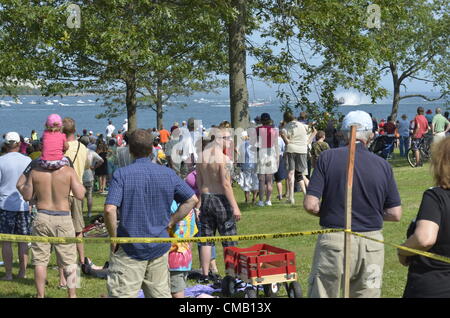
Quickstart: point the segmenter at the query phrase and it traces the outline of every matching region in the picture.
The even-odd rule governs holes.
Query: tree
[[[45,82],[45,90],[48,94],[82,90],[106,95],[110,97],[109,107],[107,113],[113,115],[123,110],[116,102],[124,98],[130,130],[135,130],[136,124],[137,95],[141,88],[151,88],[152,84],[160,82],[158,97],[163,95],[165,76],[170,76],[178,72],[175,81],[182,84],[181,78],[184,74],[191,83],[190,88],[200,87],[206,89],[215,80],[195,86],[195,82],[203,82],[205,78],[214,76],[213,71],[220,72],[224,64],[223,51],[223,28],[220,18],[227,15],[228,6],[219,2],[192,0],[166,1],[145,1],[100,0],[96,1],[73,1],[81,7],[81,28],[68,28],[66,23],[67,17],[67,5],[65,1],[36,1],[30,4],[21,4],[16,1],[5,1],[4,10],[9,17],[16,19],[3,25],[10,38],[19,33],[32,45],[26,47],[34,59],[40,56],[42,62],[30,72],[29,77],[40,79]],[[173,52],[186,52],[185,56],[179,56]],[[19,55],[26,49],[19,49]]]
[[[248,96],[248,92],[246,70],[246,22],[247,10],[245,0],[232,0],[232,6],[237,12],[237,16],[228,23],[229,41],[228,47],[229,57],[229,78],[230,100],[230,105],[231,125],[235,128],[247,128],[249,123]]]

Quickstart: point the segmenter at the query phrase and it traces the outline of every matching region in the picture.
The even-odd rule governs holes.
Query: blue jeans
[[[404,155],[405,157],[410,146],[409,143],[409,137],[407,136],[400,136],[400,156],[404,157]]]

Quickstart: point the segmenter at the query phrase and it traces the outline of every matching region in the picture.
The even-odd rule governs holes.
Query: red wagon
[[[257,244],[247,248],[230,247],[224,248],[224,258],[226,274],[222,282],[222,290],[225,296],[232,297],[236,292],[235,278],[241,279],[245,283],[255,286],[263,286],[264,292],[267,297],[275,296],[278,293],[280,284],[284,284],[290,298],[298,298],[302,297],[302,292],[301,287],[297,280],[295,253],[284,249],[265,244]],[[249,298],[253,298],[257,297],[257,287],[247,287],[245,290],[245,296]]]

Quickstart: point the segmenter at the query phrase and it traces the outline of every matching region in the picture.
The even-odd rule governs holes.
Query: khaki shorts
[[[136,298],[141,287],[146,298],[171,298],[170,287],[170,281],[168,261],[168,252],[162,256],[152,260],[147,261],[137,260],[129,257],[123,249],[119,246],[118,250],[110,256],[109,274],[107,280],[108,297],[113,298]]]
[[[92,197],[93,187],[94,182],[92,181],[88,182],[84,182],[83,184],[86,190],[85,196],[86,198],[91,197]]]
[[[171,293],[173,294],[177,293],[184,292],[185,288],[186,288],[187,272],[183,271],[171,271],[170,274],[170,285]]]
[[[343,266],[344,252],[344,233],[342,232],[323,234],[319,235],[316,245],[309,281],[309,290],[308,294],[310,298],[336,298],[340,297],[340,290],[344,283],[343,278],[344,264]],[[384,245],[361,237],[351,236],[351,261],[350,284],[350,298],[379,298],[381,294],[381,288],[384,260]],[[384,239],[381,231],[374,231],[372,232],[362,232],[361,234],[380,240]]]
[[[286,159],[286,169],[287,171],[291,171],[295,170],[299,172],[303,175],[307,175],[308,173],[307,154],[293,153],[285,153]]]
[[[49,215],[42,213],[37,213],[33,225],[32,236],[57,237],[74,237],[75,233],[71,215],[61,216]],[[72,243],[73,244],[53,244],[56,253],[58,265],[63,267],[71,265],[77,264],[77,255],[76,244]],[[48,265],[51,253],[51,243],[32,243],[31,248],[33,261],[33,265],[39,265],[46,266]]]
[[[69,196],[69,202],[72,216],[73,224],[75,229],[75,233],[81,233],[83,229],[85,226],[84,218],[83,217],[82,200],[79,200],[73,197],[74,196]]]

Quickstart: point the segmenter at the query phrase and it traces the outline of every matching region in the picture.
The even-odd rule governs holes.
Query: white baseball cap
[[[20,135],[18,133],[14,132],[8,132],[5,136],[5,142],[8,143],[19,143],[20,141]]]
[[[357,131],[371,131],[373,127],[372,119],[368,113],[360,110],[355,110],[357,111],[352,111],[347,114],[344,118],[342,124],[342,130],[350,130],[350,126],[356,125],[357,127]]]

